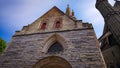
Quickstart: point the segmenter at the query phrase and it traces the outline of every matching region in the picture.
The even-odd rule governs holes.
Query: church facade
[[[98,41],[96,37],[95,32],[92,25],[93,24],[81,22],[83,21],[81,20],[77,20],[74,15],[74,14],[73,10],[71,13],[69,6],[67,6],[66,13],[63,12],[55,6],[46,13],[31,24],[23,27],[23,29],[19,31],[16,31],[16,32],[12,38],[12,39],[6,50],[2,56],[0,56],[0,68],[106,68],[106,67],[102,54],[100,50]]]

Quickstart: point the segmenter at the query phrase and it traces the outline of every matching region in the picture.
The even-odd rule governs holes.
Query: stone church
[[[98,41],[96,37],[94,29],[92,25],[93,24],[83,22],[82,20],[77,20],[75,16],[74,15],[74,11],[71,12],[69,5],[68,5],[66,9],[66,13],[65,13],[55,6],[52,8],[42,16],[35,21],[29,25],[23,27],[22,30],[18,31],[16,31],[4,53],[1,57],[0,55],[0,68],[106,68],[106,67],[102,54],[100,50]]]

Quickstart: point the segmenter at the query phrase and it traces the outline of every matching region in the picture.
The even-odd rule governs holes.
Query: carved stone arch
[[[46,57],[38,61],[33,67],[34,68],[72,68],[71,64],[65,59],[61,57],[57,56],[50,56]]]
[[[53,27],[56,28],[56,23],[59,22],[60,22],[60,29],[63,25],[63,22],[62,17],[57,17],[59,18],[55,18],[54,25]]]
[[[39,26],[39,30],[40,30],[42,25],[45,23],[46,23],[46,29],[47,29],[49,22],[48,24],[49,20],[50,19],[41,19],[41,21]]]
[[[45,40],[43,46],[42,52],[47,53],[47,52],[51,45],[55,43],[56,41],[60,43],[64,49],[64,51],[67,47],[67,43],[65,42],[68,40],[64,40],[66,39],[58,34],[54,34],[52,35],[46,39]]]

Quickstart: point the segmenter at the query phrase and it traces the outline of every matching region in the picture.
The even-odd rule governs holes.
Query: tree
[[[0,56],[2,54],[6,46],[6,42],[1,38],[0,39]]]

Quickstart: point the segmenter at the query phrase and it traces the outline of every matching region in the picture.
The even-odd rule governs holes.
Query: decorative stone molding
[[[56,22],[59,21],[60,23],[60,28],[62,28],[63,24],[63,22],[62,17],[59,17],[55,18],[55,19],[54,23],[53,28],[56,29]],[[58,29],[58,28],[57,27],[57,29]]]
[[[72,68],[71,64],[65,59],[58,56],[50,56],[46,57],[38,61],[33,67],[34,68],[55,68],[53,67],[58,68]]]
[[[43,23],[46,23],[46,28],[47,30],[49,20],[47,19],[42,19],[42,21],[40,23],[38,30],[41,30],[41,25],[42,27]]]
[[[48,50],[50,46],[56,42],[56,41],[60,43],[63,47],[64,49],[68,47],[66,47],[67,45],[67,43],[64,37],[60,36],[60,35],[55,33],[55,34],[52,35],[46,39],[45,40],[43,44],[43,48],[42,52],[47,53]]]

